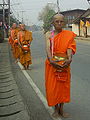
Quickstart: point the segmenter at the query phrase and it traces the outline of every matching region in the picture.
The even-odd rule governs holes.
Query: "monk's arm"
[[[49,40],[50,36],[50,32],[47,32],[45,36],[46,40],[46,51],[48,59],[51,60],[52,58],[50,50],[50,38]]]
[[[29,37],[28,44],[32,44],[31,43],[33,39],[32,34],[32,32],[29,32]]]
[[[73,53],[72,55],[72,49],[67,49],[67,54],[68,60],[67,58],[63,64],[63,67],[67,67],[72,61],[72,57]]]
[[[51,33],[49,32],[47,32],[45,38],[46,36],[46,49],[47,57],[51,65],[56,68],[61,68],[61,66],[54,61],[53,62],[52,57],[50,49],[50,37]]]
[[[21,48],[22,46],[20,42],[20,38],[19,34],[21,33],[18,33],[17,36],[18,43]]]
[[[72,61],[72,57],[73,53],[72,55],[72,49],[67,49],[67,52],[68,60]]]
[[[9,36],[11,36],[11,30],[9,30],[8,35]]]
[[[76,50],[76,43],[74,39],[74,38],[76,35],[74,33],[73,38],[70,42],[67,50],[68,59],[71,61],[72,61],[72,56],[75,54]]]
[[[74,39],[73,38],[70,42],[69,47],[68,45],[67,53],[68,59],[64,62],[64,66],[68,66],[72,61],[72,57],[74,53],[75,55],[76,49],[76,43]]]

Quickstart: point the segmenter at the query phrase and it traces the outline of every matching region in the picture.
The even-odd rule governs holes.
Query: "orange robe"
[[[32,42],[32,32],[31,32],[27,30],[23,31],[24,32],[20,31],[19,34],[19,40],[21,45],[23,46],[25,44],[23,43],[28,44]],[[21,47],[20,49],[20,62],[21,64],[26,66],[27,65],[32,64],[31,57],[31,51],[29,50],[26,54],[22,49]]]
[[[15,42],[16,39],[18,39],[18,34],[19,30],[18,27],[15,31],[15,36],[16,36],[13,42],[13,55],[15,59],[18,59],[20,56],[20,48],[18,44],[18,43]]]
[[[17,37],[18,29],[16,28],[17,29],[12,29],[11,27],[10,31],[9,35],[10,33],[9,38],[9,42],[13,48],[13,46],[14,40],[18,38]]]
[[[13,51],[13,55],[15,59],[19,58],[19,48],[18,44],[15,43],[16,38],[17,40],[18,33],[19,31],[17,27],[16,29],[13,29],[12,33],[13,31],[12,38],[13,40],[12,45]]]
[[[62,80],[57,77],[58,75],[62,75],[64,73],[62,72],[57,72],[56,74],[55,69],[50,63],[48,60],[49,59],[46,59],[45,66],[45,81],[46,91],[46,95],[47,101],[49,106],[55,106],[57,104],[70,102],[70,80],[71,76],[70,71],[70,65],[67,69],[67,72]],[[65,30],[64,30],[58,34],[54,36],[54,54],[64,53],[66,54],[68,48],[72,49],[73,53],[73,55],[76,51],[76,44],[74,40],[75,35],[76,36],[73,32]]]
[[[20,48],[18,44],[14,43],[13,46],[13,55],[15,59],[18,59],[20,56]]]

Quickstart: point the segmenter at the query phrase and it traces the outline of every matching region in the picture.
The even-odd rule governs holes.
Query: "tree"
[[[49,31],[51,27],[52,19],[52,18],[55,13],[55,11],[53,7],[47,4],[45,7],[46,8],[42,8],[44,9],[39,13],[39,15],[38,19],[41,21],[43,21],[43,28],[45,32]]]
[[[11,16],[10,19],[11,23],[10,21],[10,25],[11,27],[13,23],[17,23],[18,25],[18,20],[13,16]]]

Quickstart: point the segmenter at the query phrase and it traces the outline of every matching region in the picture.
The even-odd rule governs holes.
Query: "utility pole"
[[[10,0],[6,0],[9,2],[7,2],[4,0],[2,0],[2,4],[1,2],[0,5],[2,8],[2,19],[3,27],[2,25],[3,29],[3,41],[6,35],[5,26],[6,28],[6,21],[5,17],[7,10],[6,8],[8,7],[8,24],[10,27]]]
[[[19,13],[17,11],[17,15],[18,23],[19,25]]]
[[[21,11],[22,13],[22,23],[24,23],[23,17],[23,13],[26,11]]]
[[[5,4],[4,0],[3,1],[3,6],[2,4],[3,12],[3,38],[4,36],[3,40],[5,37],[5,8],[4,4]]]
[[[8,0],[8,25],[10,28],[10,0]]]
[[[60,9],[59,4],[59,0],[57,0],[57,2],[58,14],[60,14]]]

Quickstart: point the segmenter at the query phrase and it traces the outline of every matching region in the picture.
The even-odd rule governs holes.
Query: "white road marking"
[[[53,120],[63,120],[60,118],[56,118],[52,117],[52,113],[54,112],[54,109],[50,107],[48,107],[46,99],[42,93],[33,81],[29,74],[28,74],[26,70],[22,70],[23,68],[23,67],[19,61],[18,64],[21,69],[23,73],[27,79],[29,83],[37,95],[40,99],[44,105],[46,109],[49,113]]]

